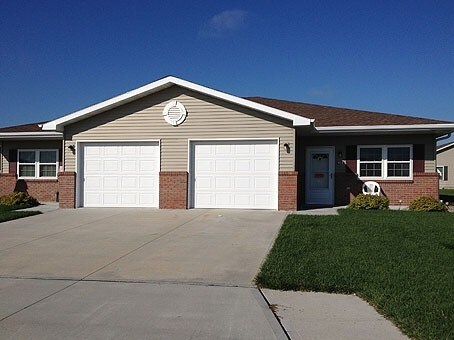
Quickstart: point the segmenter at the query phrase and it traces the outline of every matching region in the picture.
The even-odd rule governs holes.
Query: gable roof
[[[310,126],[314,121],[303,116],[292,113],[268,106],[242,98],[187,81],[182,79],[171,76],[168,76],[159,80],[104,101],[75,112],[46,123],[43,126],[43,130],[61,130],[64,126],[103,112],[146,96],[174,85],[189,89],[193,91],[201,93],[229,102],[248,108],[285,119],[292,121],[294,126]]]
[[[451,148],[454,147],[454,142],[447,142],[449,143],[445,143],[437,146],[437,151],[436,149],[437,153],[439,153],[445,151],[446,151]]]

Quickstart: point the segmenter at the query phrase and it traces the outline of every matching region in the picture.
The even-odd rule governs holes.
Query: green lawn
[[[42,212],[36,211],[13,211],[11,207],[0,205],[0,223],[3,222],[24,217],[40,214]]]
[[[314,216],[292,215],[287,218],[273,247],[256,279],[257,285],[274,289],[315,291],[345,293],[355,293],[373,305],[382,314],[391,320],[410,336],[419,339],[454,339],[454,213],[423,213],[403,211],[364,211],[340,210],[340,216]]]
[[[451,205],[454,204],[454,189],[440,189],[439,191],[440,199],[444,201],[445,202],[449,202]]]

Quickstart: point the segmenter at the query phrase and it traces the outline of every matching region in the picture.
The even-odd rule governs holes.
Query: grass
[[[354,293],[366,300],[410,336],[419,339],[454,339],[454,213],[425,213],[402,211],[364,211],[340,210],[340,216],[312,216],[292,215],[287,218],[274,245],[261,269],[256,279],[257,285],[273,289],[315,291],[342,293]]]
[[[454,204],[454,189],[439,189],[439,195],[441,200],[443,200],[443,202],[449,202],[450,204]]]
[[[42,212],[36,211],[16,211],[13,209],[19,209],[24,207],[14,207],[2,205],[0,205],[0,223],[3,222],[16,219],[39,214]]]

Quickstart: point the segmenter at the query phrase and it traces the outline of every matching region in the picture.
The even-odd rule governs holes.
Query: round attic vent
[[[177,126],[184,122],[187,116],[187,112],[183,104],[177,101],[170,101],[165,107],[163,111],[163,115],[166,122],[174,126]]]

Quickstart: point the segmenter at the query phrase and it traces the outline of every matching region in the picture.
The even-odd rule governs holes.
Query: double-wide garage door
[[[191,176],[192,206],[196,208],[233,208],[256,209],[277,209],[278,187],[278,140],[255,140],[253,141],[204,141],[191,143]]]
[[[108,143],[87,143],[81,144],[82,157],[78,158],[82,161],[83,190],[82,205],[88,207],[157,207],[159,190],[159,142],[110,142]]]

